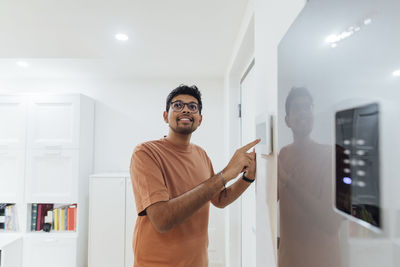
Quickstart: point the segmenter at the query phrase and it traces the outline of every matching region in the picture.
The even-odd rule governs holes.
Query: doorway
[[[253,182],[250,186],[241,196],[241,254],[242,252],[241,261],[241,267],[256,267],[256,190],[255,192],[256,182]],[[241,139],[241,146],[242,146],[256,139],[255,128],[255,88],[256,84],[255,73],[255,60],[253,59],[243,76],[240,83],[240,117]]]

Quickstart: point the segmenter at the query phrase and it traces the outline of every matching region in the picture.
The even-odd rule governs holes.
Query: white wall
[[[128,171],[132,151],[137,144],[149,140],[161,138],[168,133],[168,128],[162,117],[162,113],[165,109],[165,100],[170,91],[175,88],[181,83],[196,84],[202,92],[203,98],[203,123],[193,135],[192,141],[205,149],[211,158],[216,172],[223,168],[225,163],[223,152],[224,131],[220,124],[223,119],[223,79],[214,78],[192,79],[173,78],[163,79],[147,79],[97,78],[93,77],[88,78],[74,77],[67,79],[28,79],[24,78],[16,79],[0,79],[0,94],[33,93],[81,93],[89,96],[96,100],[94,152],[94,173]],[[210,260],[216,262],[213,266],[224,266],[224,211],[212,208],[210,219]]]
[[[256,114],[265,113],[277,114],[277,49],[280,41],[289,27],[305,4],[305,0],[256,0],[255,29],[256,86],[257,95]],[[276,246],[277,224],[277,207],[276,203],[277,195],[277,153],[275,148],[273,155],[262,158],[258,162],[257,205],[257,266],[276,266]],[[276,119],[274,124],[274,148],[277,147],[276,124]]]
[[[305,0],[255,0],[249,2],[247,11],[244,17],[232,55],[231,63],[225,76],[226,130],[228,128],[228,138],[225,143],[225,151],[228,158],[239,145],[239,119],[234,115],[236,106],[239,100],[239,88],[240,76],[246,68],[253,53],[255,58],[256,92],[256,114],[264,113],[277,114],[277,50],[278,44],[292,22],[305,4]],[[257,186],[256,190],[257,206],[257,217],[256,221],[257,233],[257,266],[268,267],[276,266],[277,206],[276,202],[277,196],[277,155],[275,151],[273,155],[258,157],[257,168]],[[232,266],[237,266],[234,260],[240,260],[240,256],[236,255],[238,247],[231,244],[227,261],[231,261]],[[237,229],[237,214],[229,214],[229,219],[225,219],[230,228]],[[230,230],[226,239],[228,243],[238,241],[235,231]],[[251,26],[254,14],[254,30],[253,34]],[[231,207],[228,213],[236,213]],[[277,144],[277,138],[274,139],[274,148]]]
[[[94,172],[127,171],[129,167],[131,153],[134,147],[141,142],[159,138],[168,133],[168,128],[161,117],[165,107],[165,99],[169,92],[181,83],[197,84],[203,95],[203,124],[193,135],[193,141],[205,148],[213,162],[216,169],[221,168],[223,163],[221,156],[223,131],[214,131],[214,127],[219,127],[221,118],[217,114],[223,114],[223,86],[222,79],[183,79],[137,80],[129,79],[80,79],[36,79],[0,80],[1,93],[81,93],[89,96],[96,100],[95,127],[95,152]],[[209,138],[212,134],[213,138]]]
[[[249,0],[235,43],[230,62],[228,66],[224,81],[225,85],[225,127],[226,131],[225,148],[226,161],[228,161],[236,149],[240,147],[241,142],[240,137],[241,128],[240,127],[240,119],[238,116],[238,105],[240,102],[240,81],[242,76],[254,57],[254,0]],[[238,199],[226,208],[225,227],[225,245],[226,255],[225,259],[227,267],[240,267],[242,262],[241,255],[242,242],[241,239],[241,200]]]

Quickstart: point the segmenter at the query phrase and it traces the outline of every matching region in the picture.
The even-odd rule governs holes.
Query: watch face
[[[380,194],[379,159],[379,107],[377,103],[367,105],[337,112],[335,117],[336,137],[336,199],[335,203],[337,209],[349,215],[366,222],[376,227],[381,227],[380,208]]]

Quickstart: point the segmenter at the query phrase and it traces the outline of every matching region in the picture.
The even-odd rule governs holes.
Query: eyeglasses
[[[198,103],[194,102],[185,103],[179,100],[177,100],[172,102],[171,103],[171,107],[173,111],[178,112],[182,111],[183,110],[185,105],[189,108],[188,109],[191,113],[195,113],[198,112]]]

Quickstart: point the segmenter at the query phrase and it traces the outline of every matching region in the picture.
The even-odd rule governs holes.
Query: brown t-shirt
[[[279,180],[286,176],[286,185],[279,184],[280,214],[280,230],[279,267],[340,267],[340,251],[338,234],[340,223],[340,217],[334,212],[331,194],[332,190],[331,176],[332,170],[332,155],[330,146],[319,144],[313,141],[302,145],[291,144],[281,149],[278,159],[279,169],[278,176]]]
[[[208,257],[207,253],[208,239],[209,202],[183,223],[163,233],[157,232],[145,214],[145,209],[152,204],[174,198],[192,189],[207,179],[214,175],[212,164],[205,151],[201,148],[193,144],[185,146],[176,146],[165,138],[159,140],[147,142],[137,146],[133,152],[130,170],[137,211],[139,215],[134,229],[133,246],[135,262],[135,267],[203,267],[208,266]]]

